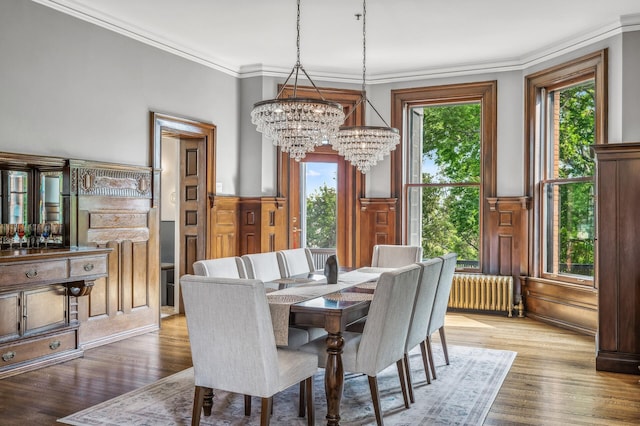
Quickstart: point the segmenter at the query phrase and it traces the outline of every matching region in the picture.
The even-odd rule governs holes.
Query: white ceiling
[[[517,69],[593,41],[631,29],[640,30],[640,0],[367,0],[367,82],[372,83],[462,72],[469,73],[500,69]],[[296,0],[32,0],[236,76],[289,74],[296,59]],[[362,23],[354,15],[362,12],[362,0],[301,0],[301,63],[311,76],[337,80],[362,81]]]

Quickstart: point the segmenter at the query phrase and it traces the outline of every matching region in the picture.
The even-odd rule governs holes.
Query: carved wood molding
[[[360,198],[360,205],[361,211],[367,211],[369,207],[371,207],[383,205],[387,205],[390,211],[395,211],[397,207],[397,203],[398,199],[396,198],[378,198],[374,199],[370,198]]]
[[[486,199],[489,205],[490,211],[498,211],[498,206],[501,204],[519,204],[522,210],[529,210],[530,206],[531,197],[525,196],[518,196],[514,197],[487,197]]]
[[[151,169],[131,166],[125,166],[113,164],[81,162],[77,161],[72,161],[71,166],[71,190],[73,194],[88,196],[101,196],[131,198],[151,198]]]

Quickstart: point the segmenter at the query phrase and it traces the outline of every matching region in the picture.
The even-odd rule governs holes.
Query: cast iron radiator
[[[456,273],[454,276],[448,304],[448,308],[465,310],[494,311],[507,312],[508,317],[512,317],[513,305],[513,276],[507,276],[490,275],[478,274],[462,274]]]

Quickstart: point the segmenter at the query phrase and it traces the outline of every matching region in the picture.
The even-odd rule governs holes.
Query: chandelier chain
[[[362,90],[363,96],[366,96],[365,84],[366,78],[366,0],[363,0],[363,28],[362,32],[363,36],[363,60],[362,83]]]
[[[301,64],[300,55],[300,15],[300,0],[297,0],[297,18],[296,22],[297,22],[296,30],[297,36],[296,40],[297,52],[297,58],[296,65],[298,68]]]

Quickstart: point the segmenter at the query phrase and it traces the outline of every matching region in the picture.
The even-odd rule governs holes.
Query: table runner
[[[356,270],[339,274],[337,284],[326,284],[326,279],[319,280],[271,292],[267,294],[275,338],[277,346],[287,346],[288,342],[289,316],[291,304],[338,292],[343,289],[352,287],[358,284],[377,281],[378,278],[382,271],[377,270],[388,268],[363,268]]]

